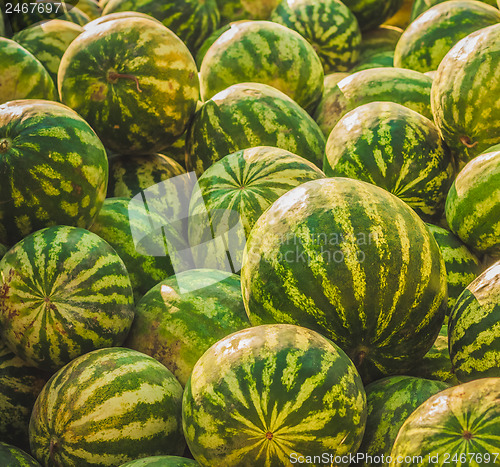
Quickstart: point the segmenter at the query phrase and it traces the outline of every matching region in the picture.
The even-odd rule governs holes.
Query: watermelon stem
[[[58,450],[58,444],[57,440],[51,439],[50,441],[49,454],[49,458],[53,461],[54,461],[54,457],[55,455]]]
[[[137,89],[138,92],[142,92],[139,85],[139,81],[137,77],[129,74],[122,74],[114,72],[110,72],[108,75],[108,78],[113,81],[115,81],[121,78],[125,79],[129,79],[135,81]]]
[[[472,148],[478,144],[478,141],[477,141],[473,143],[471,139],[467,136],[464,135],[460,137],[460,141],[468,148]]]
[[[5,153],[10,148],[10,144],[9,140],[4,138],[0,140],[0,153]]]

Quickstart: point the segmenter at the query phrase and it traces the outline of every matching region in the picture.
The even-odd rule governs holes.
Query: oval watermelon
[[[39,463],[28,454],[22,450],[14,446],[10,445],[6,443],[0,442],[0,465],[4,466],[13,467],[41,467]]]

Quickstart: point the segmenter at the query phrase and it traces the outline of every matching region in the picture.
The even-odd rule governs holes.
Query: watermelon
[[[0,339],[0,411],[2,415],[0,419],[0,442],[5,442],[26,450],[29,449],[28,428],[31,412],[36,399],[50,375],[29,366],[6,347]],[[0,453],[0,465],[7,465],[1,462],[2,458]]]
[[[439,392],[449,387],[446,383],[408,376],[394,376],[375,381],[365,387],[367,399],[368,414],[365,433],[357,456],[360,466],[382,465],[386,463],[370,461],[369,455],[375,459],[386,459],[390,454],[399,430],[409,415],[430,397]]]
[[[66,226],[57,226],[38,231],[26,237],[7,252],[0,262],[0,334],[6,345],[30,365],[50,371],[55,371],[81,354],[100,348],[122,345],[134,319],[133,295],[128,273],[122,260],[109,244],[94,234],[83,229]]]
[[[305,182],[326,177],[324,173],[310,162],[285,150],[264,146],[239,151],[225,157],[211,166],[198,180],[199,191],[194,192],[190,202],[189,215],[189,240],[192,245],[199,245],[224,234],[226,244],[231,252],[242,252],[245,241],[260,215],[276,200],[286,192]],[[238,236],[231,230],[234,215],[241,223],[245,238],[234,238]],[[241,265],[241,254],[236,258],[232,257],[233,263],[237,260]],[[207,255],[207,251],[204,247],[200,254]]]
[[[59,370],[48,382],[37,399],[30,420],[30,444],[33,455],[44,465],[59,465],[80,467],[89,466],[116,466],[140,458],[158,455],[181,455],[185,446],[181,425],[182,386],[167,368],[152,358],[139,352],[123,348],[106,348],[90,352],[77,358]]]
[[[2,76],[2,85],[0,88],[0,104],[17,99],[38,99],[57,100],[57,92],[53,81],[48,72],[39,60],[29,51],[13,40],[2,37],[0,37],[0,76]]]
[[[500,376],[500,260],[494,264],[468,285],[457,301],[451,313],[449,321],[449,343],[450,355],[453,367],[458,379],[462,382],[467,382],[475,379]]]
[[[308,327],[322,333],[341,347],[355,363],[365,382],[382,377],[407,371],[417,359],[423,357],[435,341],[445,315],[446,305],[446,279],[445,266],[437,244],[424,223],[411,208],[395,196],[372,184],[347,178],[328,178],[308,182],[290,191],[277,200],[257,221],[246,244],[241,278],[244,302],[252,324],[287,323]]]
[[[201,98],[206,101],[233,84],[251,82],[267,84],[283,92],[305,109],[311,111],[320,99],[323,88],[324,73],[322,64],[312,45],[297,32],[279,24],[268,21],[244,21],[232,25],[231,29],[223,33],[211,46],[203,59],[200,69]]]
[[[217,1],[221,15],[221,24],[244,19],[258,19],[263,20],[268,19],[272,11],[277,7],[281,0],[217,0]]]
[[[222,34],[228,30],[233,26],[234,22],[224,25],[213,32],[205,39],[197,51],[195,56],[195,60],[198,68],[200,68],[204,57],[211,46]]]
[[[191,459],[183,457],[175,456],[154,456],[131,461],[121,465],[120,467],[191,467],[200,466],[197,462]]]
[[[124,197],[131,198],[144,190],[161,182],[185,173],[185,171],[181,165],[171,158],[161,154],[150,154],[148,155],[136,156],[132,157],[125,155],[113,155],[108,158],[109,166],[109,175],[107,197]]]
[[[334,127],[345,114],[359,106],[373,102],[380,101],[395,102],[411,109],[432,120],[432,115],[430,103],[430,94],[433,80],[419,73],[410,70],[391,68],[373,68],[354,73],[331,86],[325,83],[325,91],[321,100],[315,111],[313,116],[327,138]]]
[[[163,24],[158,20],[157,20],[151,16],[146,14],[134,11],[123,12],[111,13],[104,16],[99,17],[84,25],[83,28],[86,31],[96,26],[100,25],[109,21],[112,21],[116,19],[121,19],[133,17],[148,19],[154,21],[158,24]]]
[[[413,21],[419,16],[427,10],[433,6],[448,0],[414,0],[413,2],[410,20]],[[479,0],[483,3],[490,5],[495,6],[497,0]]]
[[[258,146],[272,146],[292,152],[320,166],[322,162],[325,145],[325,139],[319,127],[304,109],[280,91],[267,85],[256,83],[244,83],[234,85],[216,95],[202,105],[200,109],[195,115],[186,137],[186,148],[189,167],[200,175],[215,162],[227,155],[240,150]]]
[[[357,20],[351,11],[339,0],[283,0],[271,14],[270,19],[275,22],[283,25],[298,32],[312,44],[322,63],[325,72],[347,71],[355,64],[359,57],[361,38],[361,33]]]
[[[59,93],[62,101],[83,116],[96,131],[106,147],[116,152],[126,154],[144,154],[160,151],[174,142],[184,131],[195,109],[199,91],[199,84],[195,62],[188,49],[176,35],[167,28],[153,20],[131,17],[106,22],[88,29],[72,42],[62,58],[58,76]]]
[[[106,5],[103,11],[103,15],[117,12],[134,11],[148,14],[160,21],[180,38],[194,54],[206,38],[217,29],[220,18],[216,0],[206,0],[202,2],[197,0],[110,0]]]
[[[344,0],[343,3],[353,12],[357,19],[361,29],[363,31],[372,29],[380,25],[390,18],[400,9],[403,4],[403,0]]]
[[[396,195],[423,216],[427,218],[433,218],[442,214],[447,193],[452,181],[454,173],[450,152],[440,137],[432,121],[412,110],[394,102],[373,102],[358,107],[344,115],[332,130],[327,142],[323,167],[327,176],[353,178],[375,184]]]
[[[426,224],[433,235],[439,247],[444,260],[447,274],[448,290],[448,313],[451,311],[458,297],[469,284],[482,272],[481,269],[479,258],[468,249],[465,244],[450,231],[436,225]]]
[[[379,52],[365,56],[359,61],[357,65],[349,70],[352,73],[365,70],[374,68],[387,67],[389,68],[394,66],[394,51],[385,51]]]
[[[164,364],[184,387],[198,359],[216,342],[230,334],[250,326],[243,303],[239,276],[209,269],[193,269],[170,277],[160,282],[141,299],[137,306],[136,317],[125,345],[131,348],[149,355]]]
[[[366,420],[366,396],[361,380],[353,364],[341,349],[327,339],[312,330],[296,326],[278,324],[254,327],[234,333],[214,344],[197,362],[185,388],[183,399],[183,428],[187,443],[195,459],[202,465],[250,466],[255,467],[288,465],[300,459],[310,466],[324,465],[324,461],[314,461],[312,457],[328,451],[333,458],[355,452],[361,442]],[[343,461],[333,465],[348,466],[349,462]]]
[[[88,16],[90,20],[94,20],[100,17],[102,13],[102,9],[99,4],[98,0],[70,0],[75,2],[75,6],[77,6],[80,11]]]
[[[448,346],[448,324],[443,324],[441,330],[432,347],[423,358],[416,363],[407,373],[413,376],[434,380],[442,381],[451,385],[456,385],[460,384],[453,371]]]
[[[500,107],[497,103],[500,95],[500,75],[497,71],[500,65],[500,23],[475,32],[462,39],[448,52],[439,65],[431,90],[431,104],[435,122],[444,139],[458,158],[466,162],[493,145],[500,143]]]
[[[55,19],[35,24],[15,34],[12,38],[30,52],[42,63],[49,73],[54,82],[57,83],[57,75],[61,59],[69,44],[79,35],[83,32],[83,27],[71,22]]]
[[[467,246],[481,253],[485,253],[500,259],[500,150],[480,155],[469,162],[460,172],[454,181],[447,196],[445,209],[447,221],[451,229]]]
[[[0,442],[0,461],[1,465],[9,467],[41,467],[39,463],[29,455],[25,452],[18,448],[9,444]]]
[[[57,224],[70,225],[86,228],[91,224],[101,207],[105,197],[108,174],[108,166],[105,149],[93,130],[78,114],[62,104],[40,100],[19,100],[0,105],[0,175],[9,182],[0,184],[0,242],[10,246],[34,231]]]
[[[382,52],[393,52],[403,32],[401,28],[384,24],[378,27],[362,33],[362,39],[360,47],[360,60],[364,60],[368,57]]]
[[[473,0],[455,0],[444,2],[432,7],[426,11],[414,21],[410,25],[403,33],[395,48],[394,63],[395,67],[407,68],[422,72],[436,70],[447,52],[460,40],[475,31],[500,22],[500,11],[495,7]]]
[[[498,465],[500,442],[498,438],[500,427],[500,378],[486,378],[446,389],[431,397],[413,412],[400,429],[391,453],[390,467],[405,467],[415,466],[417,462],[421,465],[431,466],[454,465],[466,466],[487,465]]]

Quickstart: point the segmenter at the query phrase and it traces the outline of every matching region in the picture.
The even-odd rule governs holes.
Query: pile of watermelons
[[[492,0],[111,0],[0,1],[0,467],[173,466],[247,467],[312,466],[500,466],[500,3]]]

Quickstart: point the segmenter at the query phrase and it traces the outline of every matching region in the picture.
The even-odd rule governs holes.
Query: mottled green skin
[[[394,66],[394,51],[385,51],[381,52],[378,52],[372,55],[367,56],[360,61],[357,65],[350,70],[351,74],[356,72],[374,68],[378,68],[383,67],[389,68]]]
[[[351,11],[339,0],[283,0],[271,15],[270,20],[283,25],[300,33],[308,42],[312,44],[322,63],[325,73],[337,71],[347,71],[357,62],[360,50],[361,34],[357,20]]]
[[[430,98],[432,79],[422,74],[410,70],[390,68],[373,68],[354,73],[331,86],[325,83],[325,90],[321,101],[313,114],[314,118],[327,138],[334,127],[345,114],[359,106],[373,102],[395,102],[411,109],[432,120],[432,115],[430,103]]]
[[[30,444],[32,453],[44,465],[58,465],[83,467],[119,465],[139,458],[158,455],[181,455],[186,445],[182,436],[181,417],[182,387],[167,368],[152,358],[139,352],[123,348],[107,348],[88,353],[74,360],[55,374],[43,389],[35,404],[30,422]]]
[[[482,271],[479,258],[469,250],[463,242],[450,231],[436,225],[426,224],[437,242],[444,260],[447,273],[448,291],[448,314],[449,314],[459,296],[463,291]]]
[[[0,104],[17,99],[38,99],[57,100],[57,92],[53,81],[48,72],[39,60],[34,57],[29,51],[11,39],[0,37],[0,75],[2,78],[2,85],[0,88]]]
[[[477,1],[467,0],[456,0],[444,2],[432,7],[412,22],[402,35],[395,48],[394,67],[408,68],[421,72],[436,70],[447,52],[460,40],[475,31],[500,22],[500,12],[497,8]]]
[[[72,42],[62,59],[58,76],[59,93],[62,101],[83,116],[96,131],[105,146],[114,151],[123,154],[145,154],[158,152],[172,144],[184,131],[195,109],[199,93],[199,82],[195,63],[188,49],[175,34],[155,21],[142,18],[131,17],[106,22],[88,29]],[[114,73],[127,76],[115,77]]]
[[[197,462],[191,459],[177,456],[155,456],[132,461],[127,463],[120,466],[121,467],[191,467],[200,466]]]
[[[500,63],[500,23],[482,29],[471,34],[457,43],[447,54],[440,64],[431,91],[431,104],[435,122],[446,142],[458,158],[466,162],[482,152],[489,147],[500,142],[500,105],[498,105],[500,93],[500,75],[497,71]]]
[[[446,279],[445,266],[436,242],[417,214],[397,197],[376,186],[361,181],[343,178],[329,178],[305,183],[282,196],[259,218],[247,242],[241,276],[243,296],[252,325],[272,322],[296,324],[316,330],[337,343],[353,360],[366,383],[386,375],[405,373],[418,358],[423,357],[435,340],[445,315],[446,305]]]
[[[267,84],[283,92],[305,109],[312,110],[320,98],[323,88],[324,73],[322,64],[312,45],[297,32],[279,24],[268,21],[243,21],[232,25],[231,29],[223,33],[211,46],[203,59],[200,69],[201,100],[206,101],[233,84],[251,82]]]
[[[191,198],[189,212],[189,240],[192,245],[198,245],[223,235],[226,247],[232,254],[234,264],[234,252],[238,251],[240,255],[237,259],[240,263],[244,244],[257,220],[273,202],[288,191],[305,182],[325,177],[324,173],[310,162],[285,150],[265,146],[261,146],[236,152],[225,157],[210,167],[198,180],[199,189]],[[243,238],[235,238],[235,233],[227,234],[234,222],[232,217],[237,214],[244,231]],[[199,254],[207,254],[206,248]],[[208,211],[208,222],[204,219]]]
[[[187,443],[195,459],[202,465],[220,465],[252,467],[289,465],[291,452],[309,456],[324,452],[341,455],[356,451],[361,442],[366,420],[366,398],[360,377],[353,364],[341,349],[320,334],[305,328],[287,325],[266,325],[240,331],[229,336],[212,346],[198,361],[186,386],[183,398],[183,428]],[[319,465],[308,463],[311,467]]]
[[[2,442],[0,442],[0,465],[8,467],[41,467],[39,463],[29,455],[27,453],[16,447]]]
[[[129,11],[127,12],[123,12],[111,13],[104,16],[99,17],[83,26],[84,30],[86,31],[94,27],[102,24],[106,22],[115,20],[116,19],[121,19],[133,17],[148,19],[162,25],[161,21],[157,20],[151,16],[146,14],[134,11]]]
[[[450,355],[453,367],[458,379],[463,382],[486,377],[500,377],[500,260],[484,272],[467,287],[457,301],[449,320],[449,341]]]
[[[424,12],[433,6],[446,1],[447,0],[414,0],[411,13],[410,20],[413,21]],[[481,0],[481,3],[489,4],[490,5],[495,6],[497,0]]]
[[[75,38],[83,32],[83,27],[71,22],[55,19],[36,24],[15,34],[12,38],[30,52],[42,63],[49,73],[54,82],[57,83],[57,75],[61,59],[69,45]]]
[[[331,132],[327,142],[323,166],[325,174],[330,177],[348,177],[372,183],[399,197],[420,215],[426,218],[438,218],[442,213],[447,193],[453,179],[454,171],[450,152],[440,137],[432,121],[414,111],[394,102],[373,102],[358,107],[344,115],[335,126]]]
[[[26,362],[43,370],[54,371],[80,355],[95,349],[122,345],[132,324],[134,313],[132,290],[128,273],[123,262],[110,245],[96,235],[83,229],[65,226],[56,226],[36,232],[26,237],[7,252],[0,262],[0,334],[6,345]]]
[[[151,154],[141,156],[113,155],[108,158],[109,166],[109,175],[107,197],[122,197],[131,198],[144,190],[165,180],[186,173],[181,165],[169,157],[161,154]]]
[[[381,25],[379,27],[363,32],[360,48],[360,60],[364,60],[368,57],[383,52],[393,52],[403,32],[401,28],[393,26]]]
[[[80,10],[89,17],[90,20],[94,20],[100,17],[102,13],[102,9],[99,5],[99,2],[96,0],[72,0],[78,8]]]
[[[0,441],[14,445],[25,450],[29,450],[28,426],[32,408],[39,393],[49,378],[49,375],[28,365],[8,349],[0,339],[0,411],[2,415],[0,419]],[[8,465],[2,462],[0,453],[0,465]]]
[[[217,1],[221,15],[221,25],[233,21],[247,19],[264,20],[268,19],[274,8],[278,6],[281,0],[217,0]]]
[[[180,38],[194,54],[208,36],[218,28],[220,17],[216,0],[206,0],[201,2],[196,0],[110,0],[106,5],[103,11],[103,15],[118,12],[135,11],[147,14],[159,20]]]
[[[184,386],[188,379],[198,359],[215,343],[230,334],[250,326],[242,300],[240,278],[234,274],[229,276],[221,271],[209,269],[193,269],[178,274],[160,282],[145,295],[137,305],[136,317],[125,345],[131,348],[147,354],[164,364]],[[195,290],[184,291],[186,286]],[[181,291],[179,284],[183,287]]]
[[[440,332],[432,347],[427,353],[407,374],[412,376],[434,380],[442,381],[451,385],[456,385],[460,384],[453,371],[448,346],[448,324],[443,324]]]
[[[393,461],[389,467],[413,467],[412,456],[425,456],[424,466],[443,466],[447,455],[452,465],[473,466],[498,465],[498,457],[494,464],[495,457],[494,453],[498,453],[500,448],[500,405],[498,401],[500,397],[500,378],[486,378],[449,388],[431,397],[410,415],[400,430],[391,453]],[[459,464],[451,461],[456,454],[459,458],[463,452],[469,460],[469,453],[482,454],[481,458],[475,457],[479,462],[463,463]],[[428,454],[438,455],[439,462],[429,462]],[[410,456],[410,462],[403,461],[406,456]],[[397,462],[398,455],[402,457],[403,462]],[[483,456],[490,455],[487,462]]]
[[[359,452],[372,456],[389,456],[399,430],[410,414],[430,397],[450,386],[443,382],[408,376],[395,376],[382,379],[365,386],[367,400],[368,414],[365,433]],[[360,466],[375,466],[386,464],[371,462],[361,462]]]
[[[101,207],[105,197],[108,174],[108,164],[104,147],[90,126],[75,112],[61,104],[39,100],[19,100],[0,105],[0,143],[5,149],[0,149],[0,172],[2,179],[0,186],[0,243],[12,245],[34,231],[53,225],[70,225],[86,228],[91,224]]]
[[[267,85],[256,83],[243,83],[234,85],[205,102],[195,116],[186,137],[186,149],[190,166],[199,176],[214,163],[227,155],[243,149],[259,146],[272,146],[292,152],[312,162],[319,167],[321,166],[325,147],[325,139],[319,127],[304,109],[283,93]]]
[[[390,18],[399,10],[403,3],[403,0],[344,0],[343,3],[353,12],[357,19],[361,29],[363,31],[372,29],[380,25]]]
[[[460,172],[453,183],[447,196],[445,209],[447,221],[451,229],[467,246],[481,253],[485,253],[495,258],[500,258],[500,151],[479,155],[468,163]]]

